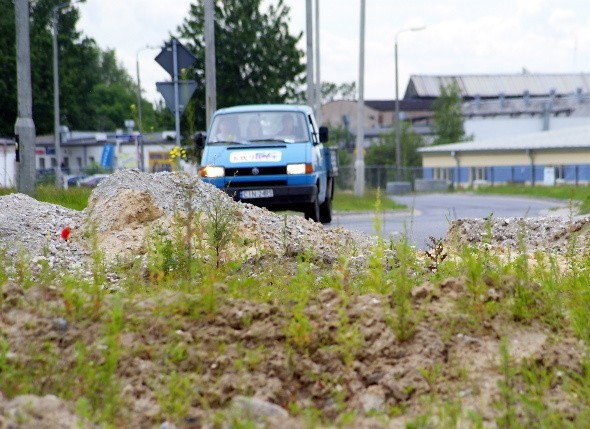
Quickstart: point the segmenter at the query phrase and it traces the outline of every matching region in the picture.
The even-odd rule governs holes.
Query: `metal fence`
[[[365,187],[368,189],[377,189],[386,190],[388,182],[409,182],[413,191],[415,180],[423,178],[423,167],[402,167],[400,170],[399,181],[396,166],[365,166]],[[355,177],[355,169],[353,165],[340,166],[340,171],[336,183],[339,189],[346,190],[350,190],[354,189]]]

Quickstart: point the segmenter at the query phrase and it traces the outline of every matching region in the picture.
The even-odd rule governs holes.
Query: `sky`
[[[366,0],[365,28],[364,99],[395,99],[395,42],[397,34],[399,85],[399,94],[402,98],[411,75],[516,74],[526,70],[532,73],[569,73],[590,72],[590,2],[586,0],[411,0]],[[138,63],[144,97],[151,101],[161,99],[154,82],[170,80],[170,76],[153,60],[164,44],[188,15],[191,0],[88,0],[76,5],[80,11],[79,31],[95,40],[101,49],[114,49],[120,62],[136,80]],[[320,80],[338,83],[359,81],[360,13],[360,0],[320,0]],[[305,50],[306,0],[283,0],[291,9],[289,26],[292,34],[304,32],[299,48]],[[412,32],[404,30],[423,26],[424,30]],[[263,0],[264,7],[277,0]]]

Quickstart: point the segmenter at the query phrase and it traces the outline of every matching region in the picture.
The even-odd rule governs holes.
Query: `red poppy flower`
[[[61,234],[61,238],[66,241],[68,240],[71,231],[69,227],[66,227],[62,229]]]

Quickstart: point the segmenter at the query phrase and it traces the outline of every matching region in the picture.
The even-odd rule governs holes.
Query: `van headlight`
[[[225,177],[225,171],[224,167],[218,166],[205,166],[199,170],[199,173],[200,177],[214,178]]]
[[[301,163],[297,164],[288,164],[287,167],[287,174],[309,174],[313,172],[313,165],[309,163],[305,164],[306,163]]]

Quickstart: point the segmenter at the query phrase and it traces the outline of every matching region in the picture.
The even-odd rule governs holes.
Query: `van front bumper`
[[[261,187],[246,187],[234,186],[222,189],[235,200],[256,205],[262,207],[272,208],[277,210],[284,209],[288,209],[293,206],[316,202],[318,195],[318,188],[314,185],[302,185],[298,186],[283,186]],[[247,196],[249,191],[272,191],[272,196],[260,198],[251,198]]]

